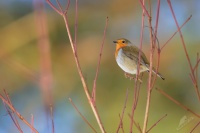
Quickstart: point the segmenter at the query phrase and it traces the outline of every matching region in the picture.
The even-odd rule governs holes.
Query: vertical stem
[[[85,79],[83,75],[81,67],[78,59],[77,52],[75,49],[74,42],[73,44],[71,33],[69,29],[68,20],[65,14],[62,15],[64,20],[68,35],[72,49],[75,60],[77,67],[78,72],[80,76],[81,80],[86,96],[91,107],[95,117],[102,133],[105,133],[105,130],[101,120],[98,112],[96,107],[93,103],[91,98],[90,95]]]
[[[140,66],[140,63],[138,63],[137,68],[137,72],[135,81],[134,90],[134,96],[133,101],[132,110],[130,118],[131,119],[130,126],[130,132],[132,132],[132,130],[134,122],[134,114],[137,104],[137,102],[139,95],[137,95],[139,91],[140,85],[138,88],[138,81],[137,83],[140,73],[140,68],[139,70]],[[143,40],[144,24],[145,10],[143,7],[142,18],[141,28],[140,37],[140,49],[138,57],[138,62],[140,62],[141,58],[142,44]],[[140,1],[142,0],[139,0],[144,7],[145,1],[146,0]]]
[[[10,101],[7,101],[0,93],[0,98],[5,104],[9,106],[9,107],[13,112],[14,113],[17,115],[20,120],[21,120],[28,126],[36,133],[39,133],[29,122],[25,120],[23,116],[18,112],[17,111],[12,105],[13,104],[8,102]]]
[[[76,48],[77,40],[77,36],[78,22],[78,0],[76,0],[75,13],[75,23],[74,36],[74,40],[75,52],[77,49]]]
[[[70,0],[69,0],[65,11],[63,11],[61,6],[59,0],[56,0],[57,4],[58,4],[59,10],[49,1],[51,0],[46,0],[49,5],[58,13],[63,17],[65,24],[68,36],[71,46],[73,53],[77,68],[79,74],[83,87],[85,93],[88,100],[90,106],[93,112],[98,124],[100,129],[102,133],[105,133],[106,132],[103,125],[101,120],[97,109],[95,105],[92,101],[92,99],[89,92],[86,82],[86,81],[83,75],[79,60],[77,53],[76,46],[76,42],[74,43],[72,39],[71,33],[69,27],[68,20],[66,14],[67,16],[67,12],[70,2]],[[77,4],[77,0],[76,1],[76,17],[75,21],[77,21],[78,8]],[[75,22],[75,33],[77,29],[77,22]]]
[[[92,94],[92,101],[95,106],[96,103],[96,84],[98,76],[100,65],[102,54],[105,40],[106,36],[106,32],[108,24],[108,20],[109,20],[107,16],[106,20],[106,24],[104,29],[103,38],[100,50],[98,62],[96,70],[96,72],[93,85]]]
[[[35,19],[38,35],[38,46],[40,57],[40,86],[42,94],[44,101],[46,111],[47,115],[47,119],[49,119],[50,117],[52,132],[54,133],[54,128],[53,109],[52,90],[52,76],[51,65],[50,48],[50,44],[48,36],[48,33],[46,25],[47,25],[46,18],[44,11],[44,4],[42,1],[36,0],[35,1],[35,6],[34,4],[35,12]]]
[[[148,121],[148,117],[150,105],[151,93],[151,87],[152,71],[153,55],[154,51],[153,44],[153,40],[152,27],[151,20],[152,22],[151,13],[151,0],[149,0],[150,16],[148,19],[149,26],[150,36],[150,61],[149,76],[148,82],[147,93],[147,98],[146,107],[144,121],[142,133],[146,133]]]
[[[169,6],[172,13],[172,15],[173,17],[178,30],[182,44],[182,45],[184,49],[185,54],[190,68],[191,74],[191,76],[193,80],[193,84],[195,88],[197,93],[198,99],[200,102],[200,94],[198,88],[197,82],[195,76],[195,74],[192,67],[191,61],[188,54],[186,46],[182,33],[180,29],[180,27],[176,18],[172,5],[170,0],[167,0]]]

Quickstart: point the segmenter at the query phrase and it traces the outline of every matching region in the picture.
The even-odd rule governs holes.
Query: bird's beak
[[[113,43],[117,43],[117,41],[113,41]]]

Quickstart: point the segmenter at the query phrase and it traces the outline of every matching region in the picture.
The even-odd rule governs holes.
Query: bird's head
[[[112,41],[115,43],[117,48],[120,48],[131,45],[131,43],[128,39],[122,38],[120,39],[116,39],[118,40]]]

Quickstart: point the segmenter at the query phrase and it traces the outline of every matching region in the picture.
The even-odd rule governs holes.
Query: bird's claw
[[[130,78],[130,80],[135,80],[137,78],[135,77],[134,77],[130,74],[125,72],[125,78]],[[142,84],[142,81],[139,77],[138,79],[140,83],[141,82]]]

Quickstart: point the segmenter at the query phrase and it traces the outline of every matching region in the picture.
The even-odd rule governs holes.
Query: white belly
[[[117,63],[121,69],[127,73],[132,74],[136,74],[137,72],[137,65],[136,61],[133,60],[129,58],[123,53],[122,49],[120,49],[118,53],[118,56],[116,58]],[[145,67],[140,67],[140,72],[143,72],[148,70],[148,68],[144,66]]]

